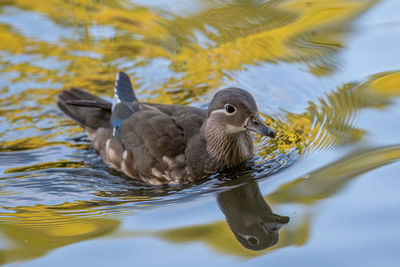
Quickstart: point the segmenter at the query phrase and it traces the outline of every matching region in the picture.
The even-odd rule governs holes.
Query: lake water
[[[400,266],[400,162],[400,2],[395,0],[286,0],[254,1],[86,0],[0,0],[0,265],[43,266],[217,266]],[[137,96],[144,101],[193,105],[206,108],[216,90],[230,86],[242,87],[253,94],[266,121],[279,134],[277,139],[255,137],[258,155],[241,169],[217,174],[194,185],[166,186],[149,186],[133,181],[104,164],[95,153],[87,136],[83,130],[56,108],[56,95],[64,88],[80,87],[110,100],[117,70],[125,71],[131,76]]]

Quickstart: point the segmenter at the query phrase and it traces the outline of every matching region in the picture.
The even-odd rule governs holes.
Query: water
[[[397,226],[400,221],[399,173],[400,145],[399,139],[400,123],[400,37],[399,2],[394,0],[370,1],[319,0],[307,1],[163,1],[113,0],[99,1],[79,0],[70,1],[50,0],[44,1],[4,0],[0,5],[0,264],[32,266],[141,265],[237,265],[374,266],[397,266],[399,261],[400,233]],[[145,101],[194,105],[205,108],[217,90],[229,86],[243,87],[255,96],[264,118],[279,134],[274,140],[256,138],[257,156],[242,169],[218,174],[196,184],[165,187],[151,187],[131,180],[105,165],[94,152],[86,134],[56,108],[55,97],[64,88],[78,86],[111,100],[115,75],[118,70],[126,71],[132,78],[137,95]]]

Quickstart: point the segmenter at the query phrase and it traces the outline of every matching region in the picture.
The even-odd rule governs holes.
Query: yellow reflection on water
[[[308,174],[304,177],[300,178],[282,186],[266,198],[270,203],[300,203],[309,205],[321,199],[327,198],[333,195],[345,186],[350,180],[355,178],[361,174],[396,161],[400,160],[400,146],[387,147],[387,148],[372,149],[354,155],[350,155],[336,162],[330,164]]]
[[[33,207],[24,207],[9,209],[7,213],[1,213],[0,230],[11,243],[7,249],[0,251],[1,263],[8,263],[16,260],[20,261],[41,256],[49,251],[61,246],[89,239],[109,233],[117,229],[120,221],[90,215],[91,211],[87,209],[87,214],[83,215],[79,213],[74,214],[68,204],[55,207],[56,211],[50,206],[41,205]],[[373,149],[346,157],[307,175],[307,178],[300,178],[284,185],[265,197],[266,201],[274,205],[289,203],[308,205],[314,204],[333,195],[350,181],[363,173],[396,161],[400,160],[400,147]],[[174,243],[201,242],[221,253],[247,258],[262,255],[270,251],[288,246],[300,246],[306,242],[309,236],[309,231],[312,220],[312,215],[305,212],[299,220],[284,227],[280,232],[279,242],[273,247],[263,251],[253,251],[245,249],[236,239],[225,221],[218,221],[202,225],[184,227],[152,233],[142,233],[141,236],[146,235],[163,239]],[[134,238],[138,234],[133,235],[123,234],[124,237]]]
[[[118,220],[99,218],[91,215],[90,209],[85,210],[85,214],[67,214],[73,211],[88,207],[89,203],[66,203],[59,206],[49,206],[19,207],[11,209],[15,214],[5,213],[0,214],[0,229],[11,243],[10,248],[1,252],[4,256],[4,263],[16,260],[23,260],[41,256],[54,248],[92,238],[115,230],[119,224]],[[400,147],[394,146],[385,148],[372,149],[347,156],[339,160],[284,185],[265,197],[266,201],[273,205],[278,205],[288,203],[307,205],[315,204],[322,199],[328,198],[336,193],[350,181],[363,173],[396,161],[400,160]],[[314,109],[308,109],[304,114],[287,114],[285,123],[276,121],[276,126],[285,127],[285,133],[290,137],[279,141],[277,148],[284,149],[296,143],[301,146],[315,142],[312,133],[315,129],[319,129],[317,116],[330,116],[330,120],[324,120],[326,124],[326,131],[332,131],[341,125],[330,126],[330,123],[337,123],[338,118],[347,118],[353,107],[362,108],[376,106],[378,88],[389,88],[394,78],[398,77],[398,72],[377,76],[357,85],[345,86],[327,95],[328,101],[322,101],[320,106],[310,103]],[[296,222],[282,228],[279,242],[273,247],[262,252],[249,251],[239,244],[224,220],[202,225],[184,227],[153,233],[143,233],[150,236],[164,239],[174,243],[201,242],[221,253],[245,257],[255,257],[286,246],[300,246],[307,241],[312,221],[312,214],[306,213]],[[341,110],[331,105],[341,105],[337,99],[349,98],[357,105],[351,105],[352,108]],[[386,91],[379,99],[380,106],[388,104],[391,96]],[[353,128],[345,123],[350,120],[341,120],[344,125],[349,128],[346,133]],[[395,90],[391,91],[393,95],[397,95],[398,91],[394,85]],[[368,101],[368,96],[373,96],[373,101]],[[142,200],[131,197],[131,201]],[[25,239],[29,241],[29,245],[25,245]],[[16,170],[10,169],[9,172],[26,170]],[[99,195],[106,196],[106,193]]]
[[[34,207],[25,207],[10,209],[5,213],[0,213],[0,233],[5,239],[7,246],[5,249],[0,249],[0,264],[5,264],[17,261],[23,261],[40,257],[57,248],[71,244],[105,235],[117,229],[120,223],[119,221],[112,219],[90,216],[90,212],[85,217],[80,214],[66,214],[62,212],[56,212],[48,209],[49,206],[39,205]]]
[[[399,160],[400,160],[400,146],[384,148],[372,149],[352,155],[347,156],[322,168],[312,172],[303,177],[299,178],[280,187],[274,192],[265,196],[265,200],[274,206],[289,203],[306,205],[304,212],[301,217],[283,227],[280,232],[279,241],[275,246],[263,251],[253,251],[246,249],[238,243],[224,220],[202,225],[185,227],[163,231],[158,234],[159,237],[175,243],[192,242],[201,242],[211,247],[221,253],[234,255],[242,257],[253,257],[266,254],[272,250],[279,249],[288,246],[302,246],[308,239],[313,217],[312,213],[306,210],[307,206],[314,204],[324,199],[331,197],[341,189],[345,187],[347,183],[364,173]]]
[[[16,133],[31,129],[40,130],[35,125],[38,121],[48,120],[49,129],[58,129],[58,132],[47,133],[20,139],[5,138],[0,141],[2,151],[32,149],[60,144],[68,146],[68,142],[53,141],[62,131],[70,136],[79,131],[79,127],[66,127],[72,124],[68,119],[41,112],[44,106],[54,106],[55,96],[59,91],[47,86],[64,87],[79,86],[102,95],[111,95],[115,72],[119,69],[132,71],[135,83],[135,67],[146,65],[156,58],[164,58],[170,61],[169,68],[175,73],[183,74],[179,79],[171,77],[157,88],[145,88],[157,97],[152,100],[164,103],[187,103],[222,86],[223,79],[233,71],[260,62],[304,62],[311,68],[313,73],[325,74],[335,69],[334,54],[339,51],[352,21],[378,1],[324,1],[320,0],[306,1],[276,1],[264,3],[246,2],[241,4],[227,3],[222,6],[208,3],[205,9],[188,16],[163,16],[147,8],[131,4],[127,1],[108,1],[96,2],[84,0],[72,1],[50,0],[45,4],[35,1],[18,0],[1,2],[2,13],[17,15],[23,12],[35,12],[67,32],[56,42],[49,42],[32,37],[35,32],[27,34],[11,22],[0,24],[0,35],[4,41],[0,43],[2,73],[18,73],[12,80],[5,98],[0,98],[0,105],[9,108],[0,110],[0,114],[14,127],[5,131]],[[302,153],[308,149],[321,149],[358,140],[363,136],[364,130],[351,128],[351,121],[359,106],[359,93],[352,89],[355,85],[349,84],[321,99],[320,106],[311,102],[305,114],[287,114],[278,118],[266,118],[278,132],[279,138],[272,142],[268,148],[260,153],[264,158],[296,148]],[[27,88],[16,94],[11,93],[16,85],[28,83]],[[114,29],[107,38],[101,35],[103,25]],[[201,32],[205,39],[209,39],[208,45],[204,45],[196,32]],[[50,59],[56,62],[50,66],[36,62]],[[20,60],[21,55],[34,57]],[[24,105],[33,101],[33,105]]]
[[[327,94],[319,99],[319,103],[310,102],[304,113],[296,114],[287,112],[282,118],[278,119],[265,116],[267,122],[277,133],[277,139],[269,139],[263,144],[259,154],[266,158],[273,158],[292,149],[297,148],[300,154],[310,150],[321,150],[348,144],[353,144],[361,140],[365,134],[367,130],[358,128],[353,125],[358,114],[362,109],[371,108],[382,108],[388,106],[393,98],[400,94],[400,72],[391,72],[378,74],[371,77],[362,83],[354,83],[346,84]]]
[[[187,16],[163,16],[158,12],[123,1],[111,0],[102,1],[80,0],[69,1],[55,0],[40,1],[22,0],[7,0],[0,3],[1,14],[31,12],[49,19],[52,24],[69,31],[55,42],[49,42],[25,33],[12,23],[0,23],[0,74],[10,75],[10,84],[1,89],[0,116],[10,126],[4,132],[11,132],[12,138],[2,138],[7,133],[0,133],[0,152],[32,150],[49,146],[71,146],[78,149],[87,149],[88,145],[56,140],[59,135],[73,136],[81,130],[64,117],[42,110],[50,107],[55,110],[55,96],[61,88],[78,86],[104,96],[111,96],[116,70],[126,70],[133,75],[134,86],[151,93],[151,101],[166,103],[185,103],[197,100],[224,85],[224,79],[232,76],[234,71],[264,62],[274,63],[279,61],[305,63],[313,74],[320,76],[331,74],[337,67],[335,55],[344,45],[348,30],[355,19],[379,1],[312,0],[272,1],[260,4],[255,1],[247,1],[240,4],[228,3],[222,6],[212,5],[211,0],[203,11]],[[380,73],[361,83],[349,83],[331,91],[314,103],[310,103],[302,114],[284,112],[276,117],[265,116],[267,123],[279,132],[276,140],[260,140],[260,155],[267,159],[297,148],[300,154],[313,149],[325,149],[361,140],[367,130],[353,127],[354,119],[362,108],[384,108],[400,92],[400,72]],[[8,241],[7,248],[0,250],[0,264],[40,257],[56,248],[108,234],[119,227],[119,220],[99,217],[88,208],[91,202],[78,202],[54,206],[37,205],[30,207],[0,208],[0,232]],[[359,174],[400,159],[400,148],[392,147],[365,151],[344,158],[285,185],[264,198],[273,205],[292,203],[310,205],[333,195]],[[251,257],[267,253],[248,251],[236,241],[226,222],[218,221],[207,224],[167,230],[150,235],[176,243],[199,241],[222,253],[244,257]],[[166,58],[171,76],[156,88],[143,85],[136,73],[136,67],[146,66],[155,58]],[[298,222],[282,229],[279,243],[269,250],[305,243],[308,239],[312,215],[306,213]],[[32,165],[6,169],[5,173],[19,173],[51,168],[81,168],[83,163],[63,160],[49,161]],[[112,27],[111,37],[102,37],[102,26]],[[138,197],[125,197],[126,201],[146,200],[151,197]],[[36,64],[46,60],[54,60],[54,65]],[[32,130],[29,136],[19,137],[25,130]],[[35,125],[48,119],[47,127]],[[108,192],[97,192],[97,196],[106,197]],[[179,79],[171,74],[180,74]],[[11,197],[14,192],[5,192]],[[85,208],[81,213],[72,213]],[[20,56],[34,56],[25,59]],[[160,70],[154,69],[154,76]]]
[[[56,168],[75,168],[84,167],[84,166],[83,162],[78,162],[62,160],[63,161],[53,162],[46,162],[37,164],[30,166],[19,167],[13,168],[9,168],[4,171],[4,173],[15,173],[26,172],[35,171],[43,169]]]
[[[375,91],[382,95],[389,97],[397,96],[400,95],[400,72],[395,72],[393,73],[384,73],[377,75],[372,79],[371,80],[370,86],[371,90]]]
[[[11,6],[24,10],[39,12],[61,26],[72,30],[78,39],[74,41],[73,36],[63,36],[59,44],[55,44],[33,39],[18,33],[10,26],[1,25],[0,32],[1,40],[7,40],[0,45],[0,50],[15,55],[23,53],[40,55],[41,58],[55,57],[62,62],[67,62],[66,72],[44,69],[26,62],[7,66],[3,71],[17,71],[21,76],[14,81],[20,80],[25,74],[36,74],[53,82],[61,82],[64,87],[76,86],[110,95],[115,73],[120,67],[114,63],[117,59],[122,59],[126,62],[140,60],[137,64],[147,64],[149,59],[162,57],[171,61],[170,67],[176,72],[184,74],[179,80],[172,78],[159,88],[150,88],[158,95],[157,100],[166,103],[184,103],[188,97],[196,98],[220,87],[224,73],[243,68],[245,64],[255,64],[266,61],[271,62],[281,61],[294,62],[299,61],[307,63],[317,73],[323,74],[332,70],[336,67],[329,62],[341,46],[346,32],[336,30],[348,27],[351,21],[377,1],[346,1],[342,0],[330,1],[319,0],[309,1],[285,1],[259,4],[251,2],[243,2],[240,6],[230,2],[220,8],[211,7],[191,16],[173,18],[168,20],[145,8],[134,6],[124,1],[103,1],[99,3],[91,1],[70,1],[50,0],[45,4],[35,1],[17,0],[12,2],[4,1],[1,6]],[[96,39],[96,31],[90,27],[109,25],[115,29],[114,37]],[[215,44],[204,47],[199,44],[199,37],[193,36],[193,31],[199,31]],[[95,52],[97,56],[74,56],[75,51],[84,52]],[[180,89],[173,94],[169,94],[167,89]],[[52,103],[53,99],[48,98],[47,104]]]

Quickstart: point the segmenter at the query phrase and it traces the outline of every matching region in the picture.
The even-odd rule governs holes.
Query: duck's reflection
[[[266,202],[261,193],[257,183],[253,180],[243,185],[233,188],[218,195],[218,202],[221,209],[225,215],[228,224],[238,241],[245,247],[252,250],[262,250],[277,244],[279,237],[279,229],[290,221],[288,216],[281,216],[274,213]]]

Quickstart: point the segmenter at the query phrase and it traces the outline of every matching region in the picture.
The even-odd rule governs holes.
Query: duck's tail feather
[[[58,96],[57,100],[57,104],[61,111],[62,111],[68,116],[75,121],[84,128],[88,128],[91,130],[95,130],[101,127],[108,128],[112,128],[110,121],[111,111],[112,104],[111,103],[81,89],[77,88],[71,88],[71,89],[62,91]]]
[[[67,101],[66,104],[71,105],[86,107],[95,107],[111,110],[112,104],[108,102],[100,102],[93,100],[69,100],[71,101]]]

